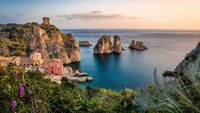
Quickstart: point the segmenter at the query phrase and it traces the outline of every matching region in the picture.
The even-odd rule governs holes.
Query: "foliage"
[[[42,28],[47,32],[45,33],[49,34],[54,31],[60,31],[58,28],[53,25],[41,25],[41,29]]]
[[[167,71],[163,74],[164,78],[157,76],[157,69],[155,69],[153,75],[154,79],[153,80],[154,84],[143,89],[139,90],[134,90],[126,88],[125,90],[119,92],[115,92],[111,90],[107,90],[102,88],[95,88],[88,86],[84,89],[79,88],[75,83],[69,80],[65,76],[61,80],[61,84],[54,82],[49,79],[45,79],[45,75],[40,72],[39,70],[26,72],[21,68],[10,65],[6,68],[0,68],[0,112],[4,113],[11,112],[15,112],[19,113],[30,112],[36,113],[37,112],[45,112],[43,113],[53,112],[64,113],[62,112],[70,113],[74,113],[78,112],[85,113],[128,113],[138,112],[145,113],[186,113],[184,112],[199,113],[200,111],[200,57],[197,57],[196,60],[192,61],[185,66],[183,70],[183,74],[181,76],[177,73],[171,71]]]

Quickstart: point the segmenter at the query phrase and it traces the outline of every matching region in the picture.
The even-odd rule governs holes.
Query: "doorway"
[[[54,68],[55,67],[51,66],[52,74],[53,76],[54,72]]]

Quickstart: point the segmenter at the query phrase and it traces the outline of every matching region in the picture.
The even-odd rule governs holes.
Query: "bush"
[[[170,71],[166,71],[163,73],[163,77],[175,77],[175,76],[174,72]]]

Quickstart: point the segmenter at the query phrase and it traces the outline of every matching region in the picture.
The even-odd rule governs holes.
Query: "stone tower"
[[[49,17],[43,17],[43,24],[46,25],[50,25],[50,21]]]

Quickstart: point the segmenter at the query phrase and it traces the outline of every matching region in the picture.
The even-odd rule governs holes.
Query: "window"
[[[60,65],[58,65],[58,71],[60,71]]]
[[[45,69],[48,70],[48,66],[46,66]]]

